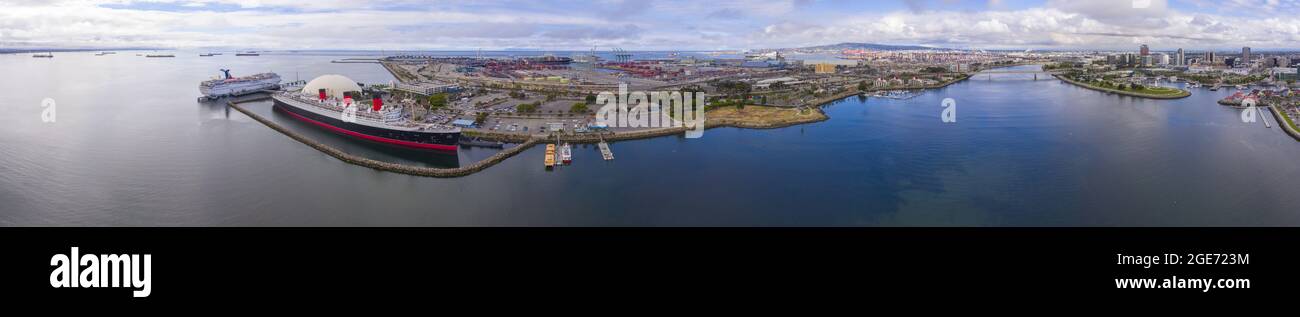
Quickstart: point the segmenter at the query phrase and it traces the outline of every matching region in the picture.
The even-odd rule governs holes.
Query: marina
[[[919,95],[921,93],[903,90],[890,90],[888,91],[879,91],[871,93],[864,93],[861,95],[872,97],[889,99],[900,100],[905,100],[913,98]]]

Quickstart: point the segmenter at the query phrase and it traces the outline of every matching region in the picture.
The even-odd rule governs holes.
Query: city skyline
[[[1090,1],[977,1],[923,0],[867,2],[824,0],[686,2],[682,1],[550,1],[543,3],[500,0],[465,3],[434,1],[369,1],[341,0],[306,2],[273,0],[0,0],[6,9],[0,16],[0,47],[126,47],[409,50],[504,49],[575,50],[618,47],[633,50],[723,50],[802,47],[848,42],[912,45],[964,49],[1131,50],[1145,43],[1156,53],[1184,48],[1188,51],[1232,51],[1247,46],[1258,52],[1295,49],[1300,40],[1300,19],[1282,13],[1300,9],[1300,1],[1276,0],[1243,0],[1220,2],[1195,0],[1153,1],[1140,9],[1130,0]]]

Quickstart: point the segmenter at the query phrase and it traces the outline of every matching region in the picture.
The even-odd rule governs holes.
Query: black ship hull
[[[387,129],[343,121],[342,119],[323,115],[287,104],[277,99],[274,104],[274,109],[285,113],[301,121],[338,133],[370,141],[413,148],[452,151],[457,150],[461,132],[430,132]]]

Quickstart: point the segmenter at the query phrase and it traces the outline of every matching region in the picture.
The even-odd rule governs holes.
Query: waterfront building
[[[1171,59],[1169,55],[1164,53],[1161,53],[1159,57],[1159,64],[1162,65],[1170,65]]]
[[[1186,66],[1186,59],[1184,50],[1181,48],[1177,49],[1175,65],[1180,66]]]
[[[1140,47],[1140,55],[1143,56],[1148,56],[1150,55],[1150,51],[1148,45],[1144,44],[1143,43]]]
[[[814,65],[815,73],[820,74],[830,74],[835,73],[836,69],[836,65],[828,63],[819,63]]]
[[[1251,61],[1251,48],[1249,47],[1243,47],[1242,50],[1242,58],[1238,61],[1243,64],[1249,66]]]
[[[1275,67],[1270,69],[1270,73],[1275,80],[1279,81],[1294,80],[1300,79],[1297,75],[1300,74],[1300,69],[1296,68],[1279,67]]]

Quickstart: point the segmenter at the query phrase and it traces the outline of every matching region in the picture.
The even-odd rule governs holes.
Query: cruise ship
[[[369,105],[364,105],[352,97],[361,95],[360,86],[351,80],[339,75],[324,75],[307,83],[301,91],[286,91],[273,94],[274,108],[299,120],[330,131],[364,140],[412,148],[451,151],[456,151],[461,134],[460,128],[436,124],[412,122],[404,116],[401,107],[385,106],[382,97],[372,97]]]
[[[200,92],[204,95],[205,98],[211,99],[224,97],[245,95],[271,89],[277,88],[281,80],[277,74],[273,73],[264,73],[242,77],[231,77],[229,69],[221,69],[223,76],[202,82],[199,87]]]

